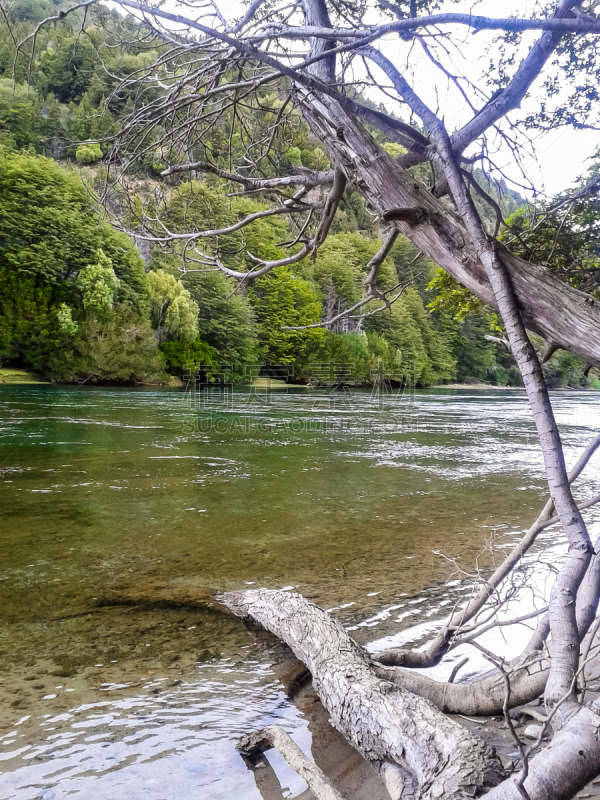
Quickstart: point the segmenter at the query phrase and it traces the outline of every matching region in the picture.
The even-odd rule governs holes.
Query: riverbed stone
[[[542,730],[542,726],[538,724],[530,724],[525,727],[523,734],[524,736],[531,739],[537,739],[539,735]]]

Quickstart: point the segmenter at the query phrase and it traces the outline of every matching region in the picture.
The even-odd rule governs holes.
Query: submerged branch
[[[422,667],[434,666],[440,662],[443,656],[449,650],[451,637],[480,611],[495,591],[533,544],[541,531],[559,522],[558,516],[552,516],[554,505],[550,498],[536,521],[510,553],[481,587],[476,595],[463,610],[456,612],[444,625],[430,646],[425,651],[415,651],[404,648],[394,648],[378,653],[374,656],[380,663],[391,666]],[[600,436],[596,436],[587,446],[568,476],[570,484],[576,480],[600,445]],[[600,494],[579,505],[580,510],[587,509],[600,502]]]
[[[243,755],[250,758],[255,757],[272,748],[276,749],[283,757],[289,765],[306,783],[317,800],[345,800],[331,783],[327,777],[315,763],[307,758],[290,736],[280,726],[272,725],[243,737],[236,747]]]

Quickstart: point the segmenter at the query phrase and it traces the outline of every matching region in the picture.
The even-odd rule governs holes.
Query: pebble
[[[537,739],[539,735],[542,730],[542,726],[537,724],[530,724],[524,728],[523,735],[526,737],[532,739]]]

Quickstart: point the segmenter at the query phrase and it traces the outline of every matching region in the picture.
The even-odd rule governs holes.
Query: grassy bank
[[[0,368],[0,384],[35,384],[48,383],[48,380],[41,374],[27,368]]]

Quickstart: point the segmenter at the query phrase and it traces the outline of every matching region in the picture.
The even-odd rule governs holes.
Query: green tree
[[[10,19],[19,21],[26,20],[30,22],[36,23],[40,22],[52,13],[52,5],[44,0],[17,0],[10,8]]]
[[[52,287],[38,287],[33,279],[16,275],[4,267],[0,272],[0,362],[17,359],[45,373],[50,354],[60,350],[64,342],[64,336],[57,317],[52,308]]]
[[[73,319],[72,312],[72,308],[65,303],[61,303],[58,308],[57,313],[57,318],[59,329],[62,333],[73,338],[76,335],[79,329],[78,324]]]
[[[99,144],[92,144],[88,145],[82,145],[76,148],[76,158],[79,163],[85,165],[93,163],[103,158],[103,154]]]
[[[103,319],[90,317],[80,325],[77,335],[67,344],[49,354],[43,370],[49,377],[59,381],[83,383],[96,383],[110,381],[123,381],[139,383],[150,381],[158,382],[164,380],[165,357],[160,351],[149,319],[141,317],[123,304]]]
[[[187,231],[191,228],[197,231],[208,231],[231,226],[247,215],[264,210],[268,205],[250,198],[230,198],[226,196],[224,187],[220,181],[192,181],[176,188],[165,207],[159,211],[173,232]],[[249,225],[226,236],[202,238],[202,249],[209,254],[218,255],[226,267],[239,270],[249,269],[256,264],[247,254],[266,260],[275,260],[287,254],[276,243],[287,238],[287,223],[280,217],[274,216],[257,220]]]
[[[244,365],[257,363],[258,355],[258,345],[256,325],[253,310],[246,299],[235,294],[235,284],[220,272],[198,273],[191,272],[183,277],[183,282],[198,306],[198,327],[201,340],[213,348],[219,361],[232,365],[237,376],[243,377]]]
[[[367,264],[379,249],[380,241],[365,238],[359,233],[342,233],[329,236],[319,249],[311,273],[304,273],[306,277],[310,276],[325,297],[333,292],[336,302],[339,300],[341,309],[357,301],[362,295]],[[378,280],[378,286],[383,289],[391,288],[396,282],[395,273],[391,262],[386,259],[381,268]]]
[[[37,285],[72,286],[80,271],[96,261],[98,250],[102,250],[111,263],[119,283],[115,301],[128,304],[139,313],[145,313],[147,306],[147,284],[143,262],[128,236],[117,232],[107,224],[101,223],[91,203],[89,193],[77,175],[67,172],[50,159],[23,152],[13,152],[0,147],[0,268],[6,268],[19,277],[35,279]]]
[[[325,335],[322,328],[296,331],[281,329],[286,326],[298,326],[307,325],[320,321],[321,305],[318,296],[307,281],[301,278],[294,277],[288,267],[278,267],[266,275],[256,279],[248,295],[257,317],[259,341],[267,358],[273,362],[282,364],[294,362],[299,356],[303,355],[309,342]]]
[[[598,293],[600,286],[600,198],[597,191],[592,190],[572,201],[560,196],[555,198],[548,209],[520,208],[506,220],[511,227],[502,232],[501,239],[523,258],[546,264],[554,270],[560,278],[585,291]],[[596,177],[600,169],[600,159],[589,171],[588,179]]]
[[[33,148],[39,152],[41,148],[40,138],[46,133],[46,125],[42,116],[37,94],[30,88],[24,85],[14,84],[12,80],[6,79],[0,79],[0,144],[10,149]]]
[[[147,274],[149,293],[150,311],[156,328],[163,331],[168,338],[190,343],[198,338],[198,305],[191,297],[190,292],[173,276],[164,270],[158,269]]]
[[[384,338],[375,333],[357,332],[337,333],[327,330],[322,337],[308,342],[305,357],[297,359],[295,363],[295,378],[307,381],[314,381],[313,363],[329,363],[343,365],[344,378],[350,377],[359,385],[372,383],[374,373],[381,369],[394,370],[396,366],[394,362],[396,351]],[[335,380],[335,368],[330,379]]]
[[[79,179],[48,159],[25,152],[16,153],[3,148],[0,155],[0,353],[0,360],[20,360],[58,381],[86,381],[159,379],[165,363],[148,317],[147,282],[141,259],[128,238],[100,222]]]
[[[163,342],[160,346],[160,350],[166,357],[169,369],[180,374],[193,372],[200,365],[211,365],[219,362],[216,350],[212,347],[204,342],[199,337],[192,342],[168,341]]]
[[[293,146],[288,149],[286,153],[287,158],[291,166],[296,167],[302,165],[301,150],[297,147]]]
[[[101,318],[106,317],[112,309],[113,303],[119,287],[119,282],[116,276],[110,259],[99,249],[96,254],[96,263],[86,266],[78,275],[76,284],[82,295],[83,306],[85,310]]]
[[[96,105],[92,104],[91,90],[87,90],[79,104],[72,102],[69,107],[68,135],[71,141],[76,142],[92,141],[96,139],[100,139],[114,131],[115,120],[110,110],[104,106],[104,98],[100,97],[100,102]],[[94,145],[83,145],[83,147],[94,148],[91,153],[86,150],[81,152],[87,159],[94,155],[93,159],[89,161],[81,161],[75,150],[76,159],[82,163],[91,163],[102,158],[103,154],[99,144]]]
[[[384,311],[368,317],[365,321],[365,330],[377,333],[396,349],[399,356],[395,361],[396,369],[418,384],[425,385],[455,378],[455,359],[444,336],[435,331],[431,318],[427,313],[417,291],[411,287],[392,306],[390,311]]]
[[[58,51],[49,54],[44,65],[44,69],[47,76],[47,91],[53,93],[61,103],[66,103],[81,99],[90,84],[99,61],[92,45],[85,37],[78,37],[62,43]]]

